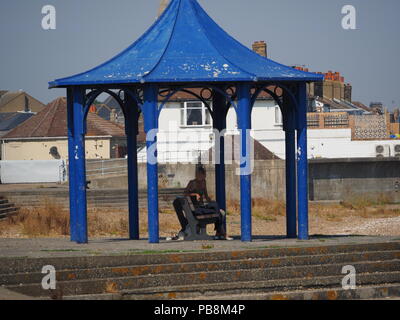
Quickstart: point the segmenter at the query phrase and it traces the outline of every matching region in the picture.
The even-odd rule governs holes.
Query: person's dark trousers
[[[182,205],[181,199],[176,199],[173,203],[177,216],[181,226],[181,231],[185,231],[186,228],[188,224],[188,221],[185,216],[184,213]]]
[[[221,213],[220,208],[218,203],[213,201],[214,202],[208,202],[206,206],[208,208],[212,209],[217,213],[219,213],[220,217],[216,223],[215,224],[215,230],[216,230],[218,234],[223,235],[227,234],[224,228],[225,224],[226,216]]]

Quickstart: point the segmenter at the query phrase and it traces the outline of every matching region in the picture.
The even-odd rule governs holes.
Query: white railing
[[[112,175],[125,174],[127,173],[127,159],[124,158],[122,159],[96,160],[88,160],[86,166],[87,167],[86,174],[87,177],[102,176]]]

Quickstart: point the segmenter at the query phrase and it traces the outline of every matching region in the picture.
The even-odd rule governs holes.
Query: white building
[[[202,153],[204,160],[209,158],[204,156],[213,147],[215,138],[213,131],[212,119],[206,106],[201,102],[188,100],[184,102],[176,101],[167,103],[161,112],[159,123],[158,146],[158,155],[160,163],[178,163],[197,162]],[[352,131],[350,127],[345,129],[308,129],[308,158],[369,158],[377,156],[377,146],[383,146],[382,156],[400,156],[395,151],[395,146],[400,144],[399,140],[379,140],[352,141]],[[282,115],[279,108],[272,99],[264,99],[256,101],[252,115],[252,137],[281,159],[285,159],[285,134],[282,128]],[[227,115],[227,135],[238,135],[236,113],[232,107]],[[146,162],[146,149],[139,151],[139,162]]]

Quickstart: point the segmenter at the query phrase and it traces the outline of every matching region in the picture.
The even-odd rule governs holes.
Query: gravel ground
[[[400,236],[400,206],[378,206],[360,209],[348,209],[340,205],[318,205],[312,204],[310,208],[309,221],[310,235],[353,235],[376,236]],[[282,209],[278,212],[259,208],[253,212],[253,220],[252,231],[254,236],[286,236],[286,218]],[[98,232],[91,233],[90,237],[101,237],[105,236],[116,237],[125,237],[127,233],[127,212],[115,212],[99,210],[94,213],[88,213],[96,215],[100,218],[95,220]],[[160,210],[160,237],[167,237],[179,231],[180,227],[174,211],[170,208]],[[24,233],[23,228],[19,225],[8,224],[0,221],[0,238],[26,238],[31,237]],[[240,236],[241,230],[240,213],[236,212],[227,216],[228,234],[234,236]],[[141,236],[147,237],[147,212],[142,210],[140,220],[140,228]],[[37,236],[58,237],[57,233],[53,233]],[[210,234],[214,232],[214,226],[210,225],[207,230]],[[68,212],[64,213],[68,218]]]
[[[327,219],[321,218],[310,217],[309,226],[310,224],[310,234],[329,235],[355,235],[378,236],[400,236],[400,217],[382,218],[364,218],[351,216],[347,218],[343,218],[339,221],[331,221]],[[253,233],[256,235],[284,235],[286,231],[286,217],[278,217],[277,221],[267,222],[256,218],[253,222]],[[239,232],[237,219],[236,218],[227,225],[233,235]]]
[[[370,219],[367,221],[350,221],[345,221],[344,224],[338,227],[332,228],[332,232],[337,233],[345,234],[364,235],[390,235],[395,236],[400,235],[400,217],[394,217],[392,218],[386,218]]]

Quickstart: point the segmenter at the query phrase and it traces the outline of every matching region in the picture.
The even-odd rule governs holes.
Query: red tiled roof
[[[198,101],[198,98],[186,92],[179,91],[170,98],[170,101],[187,101],[194,100]],[[272,99],[272,97],[267,93],[263,91],[259,94],[258,98],[259,100],[268,99]],[[194,88],[190,89],[186,89],[189,91],[201,96],[201,93],[202,89]],[[209,97],[210,97],[210,93],[208,90],[203,92],[203,96],[206,100],[210,100]],[[162,101],[166,98],[162,96],[159,96],[159,101]],[[280,87],[277,92],[278,95],[282,94]],[[274,91],[274,87],[269,87],[269,88],[273,93]]]
[[[3,139],[12,138],[48,137],[67,137],[67,102],[65,97],[60,97],[48,104],[43,110],[20,125],[3,137]],[[125,132],[123,127],[110,121],[105,120],[93,113],[89,113],[87,120],[87,136],[102,136],[125,137]]]

